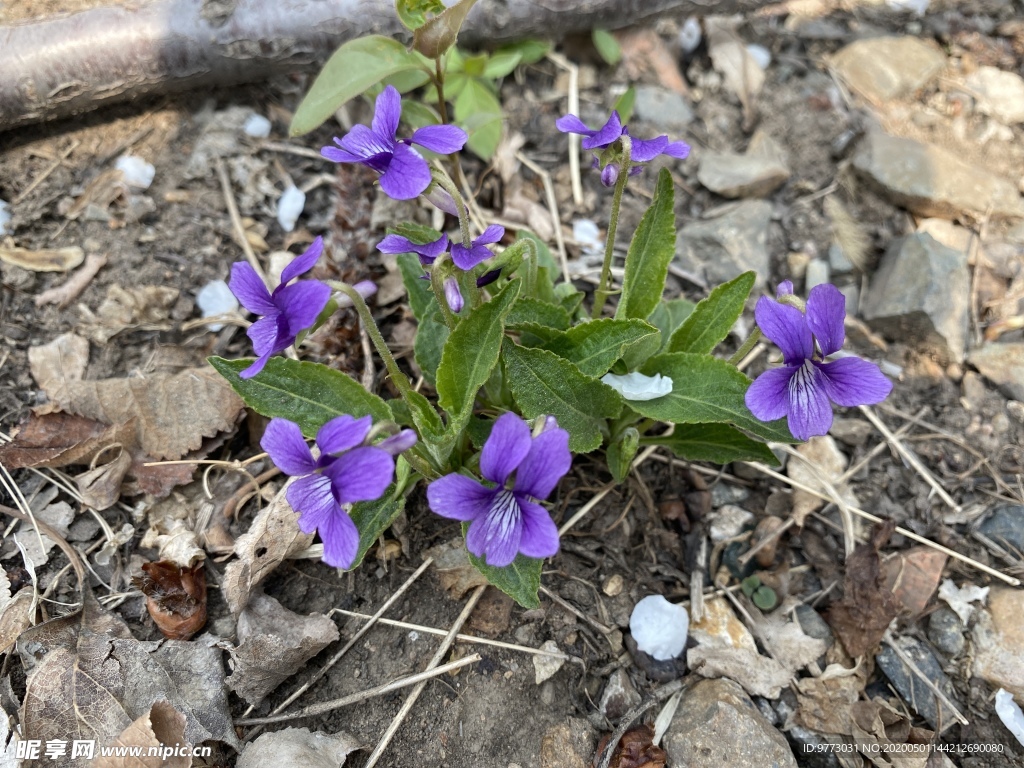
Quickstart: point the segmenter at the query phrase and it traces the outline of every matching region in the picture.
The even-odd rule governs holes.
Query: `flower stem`
[[[728,363],[735,366],[739,364],[761,339],[763,335],[760,327],[755,327],[741,347],[729,358]]]
[[[341,284],[337,288],[351,299],[363,325],[379,355],[384,362],[390,376],[398,389],[404,397],[413,387],[405,374],[401,371],[380,332],[364,299],[351,285]]]
[[[458,213],[462,242],[463,247],[470,248],[472,243],[470,235],[468,211],[465,203],[458,188],[446,172],[435,166],[433,176],[434,181],[453,197]]]
[[[622,150],[620,166],[612,201],[612,205],[606,241],[605,254],[599,284],[595,294],[594,303],[591,314],[592,319],[600,319],[605,301],[611,293],[611,270],[615,240],[622,198],[628,180],[631,161],[631,138],[627,135],[623,135],[620,139]]]
[[[444,280],[447,275],[446,265],[450,259],[450,255],[446,253],[436,259],[430,270],[430,279],[431,287],[443,316],[445,323],[450,331],[456,327],[456,319],[448,304],[444,288]]]

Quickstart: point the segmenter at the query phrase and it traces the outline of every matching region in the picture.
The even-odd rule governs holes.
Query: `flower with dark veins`
[[[559,549],[558,529],[546,509],[538,503],[549,495],[571,466],[567,432],[551,419],[545,419],[542,431],[532,438],[528,424],[519,415],[509,412],[497,419],[483,448],[480,460],[480,469],[484,479],[494,484],[492,488],[462,474],[449,474],[431,483],[426,490],[431,511],[444,517],[469,523],[466,539],[467,549],[492,567],[508,566],[520,552],[527,557],[542,558],[553,556]],[[508,480],[515,471],[515,481],[507,488]]]
[[[745,397],[746,405],[756,418],[767,422],[787,416],[789,429],[796,438],[803,440],[828,433],[833,421],[831,402],[846,407],[874,404],[885,400],[893,386],[876,365],[853,355],[826,362],[825,358],[840,351],[844,343],[845,296],[832,284],[821,284],[811,289],[806,302],[806,314],[793,306],[765,297],[760,298],[754,310],[757,324],[766,337],[778,346],[783,353],[784,365],[761,374],[748,389]],[[792,283],[779,285],[779,298],[792,293]]]
[[[388,196],[398,200],[413,199],[427,190],[432,180],[429,164],[411,145],[415,144],[440,154],[450,154],[461,150],[467,140],[467,135],[462,129],[449,125],[433,125],[420,128],[408,139],[397,139],[397,132],[401,115],[401,96],[397,90],[389,84],[377,98],[371,126],[357,125],[344,137],[333,139],[337,147],[328,146],[321,149],[322,156],[334,162],[363,164],[380,173],[380,186]]]
[[[229,288],[247,310],[262,317],[251,325],[247,332],[257,356],[256,362],[239,374],[242,379],[252,378],[263,369],[270,357],[291,346],[299,333],[311,327],[329,300],[332,290],[326,285],[313,279],[289,284],[292,280],[310,270],[319,258],[323,249],[323,238],[317,237],[305,252],[286,266],[282,272],[280,285],[271,293],[252,266],[246,262],[236,262],[232,266]]]
[[[356,557],[359,543],[359,532],[348,513],[352,503],[379,499],[393,480],[396,455],[416,444],[416,435],[410,430],[404,430],[375,445],[366,445],[372,422],[370,415],[359,419],[344,414],[329,421],[317,432],[316,443],[321,455],[315,459],[297,424],[282,418],[271,419],[260,443],[276,466],[286,474],[298,477],[287,489],[286,498],[294,510],[299,513],[299,528],[306,533],[318,532],[324,544],[324,562],[334,567],[350,568]]]
[[[472,240],[471,244],[468,248],[460,243],[453,243],[452,248],[452,259],[456,266],[465,271],[471,270],[478,264],[494,256],[487,246],[499,242],[505,234],[504,226],[492,224],[483,231],[480,236]]]

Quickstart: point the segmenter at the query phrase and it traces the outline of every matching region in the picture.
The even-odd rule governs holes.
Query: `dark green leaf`
[[[519,332],[520,343],[526,347],[543,347],[548,343],[563,336],[564,332],[548,326],[542,325],[536,323],[524,322],[515,325],[514,330]]]
[[[609,65],[613,66],[618,64],[622,58],[622,53],[620,45],[613,35],[605,29],[595,28],[592,32],[592,40],[594,45],[602,59]]]
[[[641,320],[617,320],[609,318],[604,318],[578,325],[565,332],[562,337],[547,344],[545,348],[572,362],[587,376],[599,377],[608,371],[621,356],[626,348],[646,337],[652,336],[658,333],[657,329]]]
[[[361,564],[367,552],[380,538],[402,512],[405,504],[405,496],[400,496],[396,499],[391,497],[393,485],[381,499],[370,502],[360,502],[353,505],[350,515],[359,532],[359,543],[356,558],[349,570],[355,569]]]
[[[286,418],[298,424],[304,435],[314,437],[318,429],[331,419],[344,414],[360,417],[371,414],[375,421],[392,419],[392,415],[388,404],[377,396],[368,392],[352,378],[345,374],[322,365],[276,357],[270,359],[264,369],[255,378],[241,379],[237,374],[252,363],[251,359],[227,360],[212,356],[208,361],[230,384],[250,408],[265,416]]]
[[[547,350],[523,348],[507,339],[501,349],[509,386],[522,414],[530,420],[544,414],[554,415],[560,426],[570,433],[570,448],[573,452],[584,453],[595,449],[601,444],[607,419],[617,417],[622,407],[622,400],[615,391],[598,380],[585,376],[575,365]]]
[[[673,334],[668,348],[669,352],[691,352],[701,354],[711,353],[718,344],[727,337],[728,333],[742,313],[746,301],[756,279],[756,274],[749,270],[730,281],[715,288],[708,297],[699,302],[686,320]]]
[[[693,461],[707,461],[723,465],[735,461],[759,461],[775,467],[779,464],[778,459],[764,443],[752,439],[734,427],[726,424],[707,423],[703,424],[677,424],[672,434],[668,436],[656,436],[644,439],[644,444],[656,444],[666,446],[681,458]]]
[[[632,239],[626,259],[622,293],[615,317],[619,319],[635,318],[645,320],[651,314],[662,299],[669,265],[675,253],[676,242],[673,181],[668,169],[661,169],[653,202],[642,218]]]
[[[302,135],[318,127],[334,114],[336,110],[348,101],[384,78],[399,72],[424,67],[424,59],[406,50],[405,46],[391,38],[378,35],[356,38],[344,44],[331,56],[294,114],[289,131],[292,136]]]
[[[442,352],[450,333],[442,318],[439,310],[436,310],[422,319],[419,323],[414,343],[414,353],[417,364],[420,368],[425,380],[433,386],[436,380],[436,373],[441,361]]]
[[[437,302],[430,285],[430,281],[422,278],[426,274],[417,256],[411,254],[401,254],[396,258],[398,263],[409,299],[411,309],[415,317],[421,321],[426,317],[438,310]]]
[[[530,558],[520,554],[510,565],[500,568],[488,566],[483,559],[477,557],[471,553],[467,552],[470,562],[484,575],[488,582],[509,596],[525,609],[532,609],[540,607],[538,593],[540,585],[543,560],[535,558]],[[462,527],[464,536],[468,530],[469,524],[465,522]]]
[[[414,32],[414,49],[429,59],[437,59],[451,48],[456,42],[459,32],[468,14],[477,0],[462,0],[427,21]]]
[[[506,322],[508,327],[517,328],[522,324],[530,324],[541,325],[561,330],[568,329],[570,322],[569,314],[561,307],[529,297],[522,297],[516,302],[511,311]]]

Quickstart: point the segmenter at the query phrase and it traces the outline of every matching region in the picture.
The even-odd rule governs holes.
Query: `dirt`
[[[181,291],[165,328],[124,331],[104,346],[93,343],[86,378],[97,379],[200,365],[210,353],[235,357],[249,354],[248,340],[236,325],[216,333],[180,327],[197,316],[194,293],[211,280],[226,279],[231,263],[241,259],[214,164],[188,179],[186,166],[211,120],[228,107],[248,107],[274,120],[272,140],[280,141],[307,81],[284,77],[261,85],[116,107],[69,121],[0,134],[0,199],[12,201],[17,245],[27,248],[74,245],[108,256],[108,264],[69,308],[35,307],[34,296],[66,278],[3,265],[0,309],[0,427],[7,435],[43,397],[28,372],[27,350],[81,326],[80,304],[95,310],[112,285],[165,285]],[[613,729],[596,708],[606,679],[616,668],[625,667],[639,692],[648,693],[656,682],[627,652],[588,620],[625,632],[633,603],[654,592],[675,601],[688,598],[695,532],[702,528],[693,500],[716,482],[748,492],[741,505],[761,516],[779,482],[735,469],[718,479],[651,461],[598,505],[563,541],[562,553],[547,564],[542,583],[578,610],[584,619],[542,596],[543,609],[525,612],[491,589],[464,631],[534,648],[549,640],[578,660],[537,686],[531,656],[505,648],[458,644],[454,656],[478,651],[480,663],[429,683],[384,755],[382,766],[539,767],[542,735],[567,722],[588,735],[578,757],[589,762],[599,734]],[[841,40],[806,41],[767,18],[752,22],[746,39],[766,45],[776,57],[757,105],[761,127],[788,149],[794,178],[771,198],[776,210],[769,234],[773,283],[791,275],[786,255],[794,249],[826,255],[833,234],[816,192],[848,181],[835,142],[862,123],[858,111],[834,108],[823,57],[868,25],[899,32],[922,28],[908,16],[871,11],[833,14],[828,20],[847,32]],[[1018,485],[1024,466],[1024,423],[1006,418],[1006,397],[984,382],[964,388],[965,365],[945,365],[903,343],[893,343],[882,353],[857,336],[852,344],[903,368],[889,407],[921,420],[905,439],[961,506],[985,509]],[[386,273],[373,248],[393,214],[373,187],[373,175],[243,141],[227,159],[230,171],[253,170],[251,183],[234,185],[242,210],[272,250],[298,250],[319,233],[334,244],[333,255],[313,274],[354,280],[382,278]],[[270,577],[265,590],[295,612],[328,614],[333,608],[372,614],[421,562],[423,550],[459,536],[458,525],[434,517],[419,494],[388,539],[398,541],[400,554],[384,562],[373,552],[358,571],[345,575],[315,561],[290,561]],[[920,475],[887,450],[873,456],[851,483],[862,507],[1007,573],[1024,576],[1024,568],[998,560],[960,524],[942,522],[947,511]],[[540,62],[503,86],[510,128],[526,136],[524,152],[555,173],[563,222],[586,216],[604,226],[607,197],[594,174],[584,171],[585,206],[574,209],[560,170],[566,144],[552,124],[565,108],[552,63]],[[438,642],[424,633],[378,625],[294,707],[337,698],[422,669]],[[971,726],[946,730],[943,740],[1004,744],[1007,755],[954,757],[965,768],[1024,764],[1021,749],[993,716],[990,693],[961,658],[949,670]],[[123,152],[142,156],[157,168],[145,200],[119,201],[74,221],[62,214],[90,183]],[[828,525],[812,519],[803,535],[784,538],[784,563],[815,567],[788,587],[793,595],[811,595],[841,576],[842,537]],[[739,104],[724,91],[711,89],[695,107],[697,118],[684,138],[700,149],[742,149],[746,141]],[[347,731],[371,750],[408,693],[399,691],[295,723],[317,731]],[[427,573],[387,613],[387,617],[447,631],[464,605]],[[871,236],[873,257],[908,228],[908,215],[864,190],[850,189],[846,199]],[[359,376],[365,364],[350,312],[319,335],[308,356]],[[557,520],[564,521],[611,478],[599,459],[584,455],[552,499]],[[275,220],[273,203],[286,178],[300,184],[322,182],[310,191],[298,231],[286,235]],[[681,225],[723,202],[697,183],[693,158],[675,169],[685,185],[678,204]],[[312,660],[252,714],[268,713],[335,653],[333,645]],[[136,592],[117,609],[140,639],[159,637]],[[243,459],[253,454],[259,421],[249,420],[215,457]],[[655,173],[642,174],[624,206],[624,231],[637,221],[649,199]],[[905,135],[957,146],[949,119],[921,125],[909,121]],[[119,552],[113,588],[129,591],[129,565],[137,555],[141,529]],[[374,308],[385,334],[400,333],[409,310],[399,302]],[[214,588],[208,630],[230,637],[234,628],[226,606]],[[980,163],[1024,165],[1020,141],[1008,159],[989,147],[968,149]],[[50,3],[6,3],[8,21],[51,12]],[[952,559],[944,575],[982,585],[990,579]],[[711,68],[703,48],[682,69],[692,84]],[[132,520],[127,507],[101,513],[115,531]],[[330,125],[292,145],[316,149],[331,137]],[[246,530],[255,512],[251,502],[229,526],[235,537]],[[700,299],[700,288],[672,277],[669,291]],[[500,200],[501,186],[491,176],[480,201],[486,206]],[[589,61],[600,77],[623,85],[623,72]],[[683,499],[692,509],[681,520],[665,514],[666,504]],[[622,576],[626,590],[611,598],[600,589],[614,575]],[[899,623],[896,631],[924,637],[925,619]],[[528,194],[543,202],[540,180],[523,170]],[[863,446],[847,448],[853,465],[879,440],[876,433]],[[214,482],[218,509],[236,486]],[[54,599],[74,603],[73,583],[67,579]],[[583,93],[584,103],[610,104],[595,87]],[[344,641],[359,623],[336,614]],[[228,750],[213,755],[210,765],[234,764]],[[904,420],[881,408],[881,416],[893,430]],[[812,535],[833,563],[806,548]],[[368,750],[352,754],[347,765],[363,766]],[[28,472],[14,475],[23,488],[36,487]],[[232,696],[233,715],[242,717],[246,703]],[[366,105],[355,105],[350,117],[366,121]],[[8,661],[16,693],[25,683]],[[896,535],[888,549],[906,548],[908,540]],[[476,179],[484,168],[473,160],[468,171]],[[559,743],[569,766],[573,747]],[[213,563],[213,584],[224,566]]]

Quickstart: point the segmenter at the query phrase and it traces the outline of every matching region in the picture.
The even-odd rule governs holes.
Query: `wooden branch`
[[[374,33],[410,38],[395,16],[393,0],[154,0],[150,3],[98,8],[26,24],[0,27],[0,130],[82,113],[103,105],[155,94],[252,82],[277,73],[314,68],[347,39]],[[748,11],[766,4],[765,0],[481,0],[470,14],[462,38],[468,45],[486,45],[520,38],[560,36],[599,27],[615,28],[636,24],[668,12],[679,15]]]

